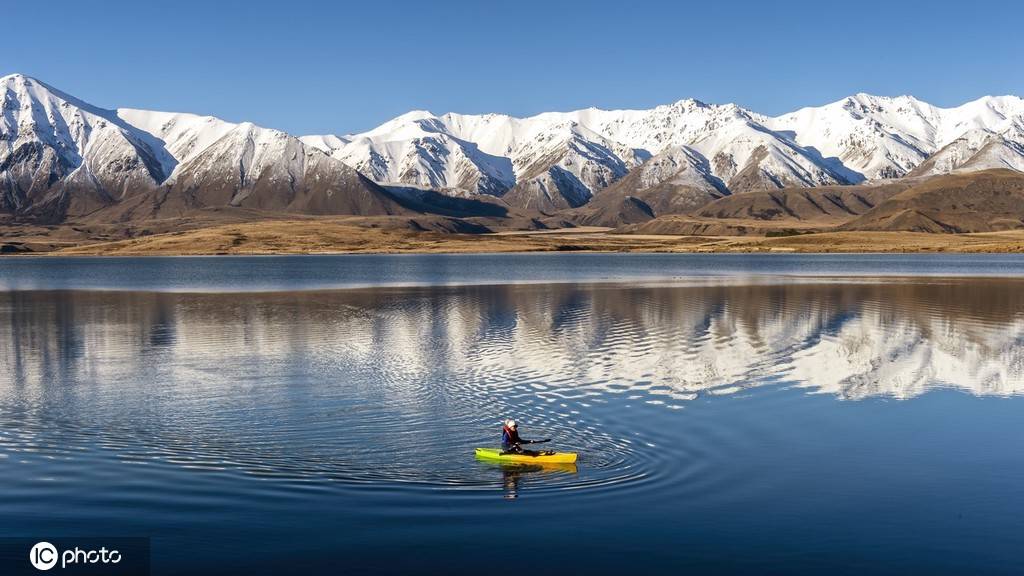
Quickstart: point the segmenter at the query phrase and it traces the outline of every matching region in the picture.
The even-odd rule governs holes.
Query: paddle
[[[532,440],[527,443],[533,444],[537,444],[550,442],[551,440],[549,437],[548,439],[538,440]]]

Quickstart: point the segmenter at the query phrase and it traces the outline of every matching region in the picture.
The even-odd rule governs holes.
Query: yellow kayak
[[[577,459],[577,453],[559,452],[548,453],[542,452],[537,455],[505,453],[498,449],[480,448],[476,448],[475,453],[477,458],[501,462],[536,464],[568,464],[575,463]]]

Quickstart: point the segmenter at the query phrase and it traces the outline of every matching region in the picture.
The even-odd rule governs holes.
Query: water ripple
[[[703,405],[784,388],[827,393],[846,400],[873,397],[910,398],[942,386],[982,395],[1013,395],[1024,389],[1024,291],[1017,280],[930,280],[918,282],[809,283],[748,286],[591,286],[581,285],[458,287],[245,295],[96,293],[0,293],[0,462],[39,467],[38,477],[57,483],[86,472],[67,463],[86,458],[112,458],[131,466],[167,466],[203,473],[239,474],[279,482],[283,488],[312,484],[337,487],[412,486],[429,490],[541,494],[567,490],[591,493],[656,490],[671,482],[683,496],[733,499],[756,479],[731,476],[720,455],[751,441],[782,441],[780,428],[750,422],[729,426],[708,417]],[[473,447],[497,445],[502,419],[512,416],[524,423],[524,436],[553,438],[552,448],[580,453],[576,469],[499,468],[473,459]]]

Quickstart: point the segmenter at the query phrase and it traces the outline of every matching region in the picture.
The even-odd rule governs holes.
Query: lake
[[[824,573],[1019,574],[1024,510],[1024,257],[991,255],[751,255],[516,254],[171,258],[5,258],[0,266],[0,537],[142,536],[151,538],[153,574],[376,574],[520,572],[533,574]],[[473,459],[474,446],[497,446],[504,417],[516,417],[526,438],[553,438],[550,447],[580,453],[576,467],[504,467]]]

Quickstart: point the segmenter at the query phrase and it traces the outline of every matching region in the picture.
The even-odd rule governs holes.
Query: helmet
[[[505,422],[505,426],[511,429],[511,428],[515,428],[517,425],[516,421],[513,419],[507,419]]]

